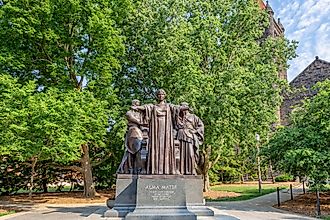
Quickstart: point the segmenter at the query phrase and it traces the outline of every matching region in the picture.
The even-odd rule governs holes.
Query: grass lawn
[[[251,199],[257,197],[274,192],[276,192],[277,187],[280,187],[280,189],[288,188],[289,184],[285,185],[281,184],[263,184],[262,187],[262,193],[258,193],[258,184],[224,184],[220,185],[216,185],[211,187],[211,190],[214,191],[228,193],[233,193],[236,195],[234,196],[214,198],[205,198],[209,201],[238,201]]]
[[[17,213],[13,210],[7,211],[1,211],[0,209],[0,217],[3,216],[10,214],[12,214]]]

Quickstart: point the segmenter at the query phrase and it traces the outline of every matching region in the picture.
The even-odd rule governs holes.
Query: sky
[[[323,60],[330,62],[330,0],[269,0],[269,3],[273,9],[276,19],[279,18],[285,29],[285,36],[290,40],[295,40],[299,42],[297,52],[298,57],[289,62],[290,66],[288,70],[288,81],[292,80],[307,67],[310,63],[314,61],[316,56]]]

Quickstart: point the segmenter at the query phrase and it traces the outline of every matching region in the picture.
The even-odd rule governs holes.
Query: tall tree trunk
[[[95,188],[95,186],[93,180],[92,171],[92,167],[89,154],[89,148],[88,144],[83,144],[82,147],[83,152],[83,156],[81,160],[81,164],[83,172],[84,182],[84,196],[87,198],[94,198],[96,193]]]
[[[211,155],[211,150],[212,150],[210,145],[209,145],[205,148],[203,149],[200,155],[201,156],[200,161],[198,167],[198,173],[203,175],[203,184],[204,182],[203,191],[205,192],[209,191],[210,187],[209,175],[208,172],[213,165],[220,159],[220,154],[218,154],[214,161],[211,161],[210,157]]]
[[[275,180],[273,172],[272,163],[270,159],[269,164],[269,171],[271,179],[273,184],[275,183]]]
[[[48,185],[47,187],[48,181],[47,172],[47,168],[44,167],[43,169],[42,176],[42,184],[43,192],[46,193],[48,192]]]
[[[203,187],[203,191],[205,192],[209,191],[210,187],[209,175],[208,172],[207,172],[203,174],[203,184],[204,182]]]
[[[34,186],[34,182],[35,170],[35,166],[37,162],[37,157],[34,157],[32,158],[31,169],[30,186],[29,189],[29,196],[30,200],[32,198],[32,194]]]
[[[203,191],[206,192],[209,190],[209,177],[208,173],[209,169],[209,155],[207,151],[208,150],[203,149],[203,150],[200,155],[200,161],[198,167],[198,173],[202,175],[203,177]]]
[[[261,170],[260,159],[260,155],[259,140],[257,143],[257,168],[258,174],[257,172],[258,178],[258,189],[259,193],[262,193],[262,177]]]

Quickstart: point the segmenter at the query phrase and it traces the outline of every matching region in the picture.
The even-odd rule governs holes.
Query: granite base
[[[197,219],[197,216],[212,216],[214,215],[213,211],[207,208],[204,203],[202,191],[203,184],[201,176],[185,175],[134,175],[120,174],[117,176],[116,189],[116,198],[114,202],[108,201],[107,205],[110,209],[103,215],[106,217],[124,217],[129,220],[142,219],[150,220],[153,219],[184,219],[190,220]]]

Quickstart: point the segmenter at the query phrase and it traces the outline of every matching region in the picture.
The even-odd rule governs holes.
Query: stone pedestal
[[[103,215],[106,217],[125,217],[125,219],[190,219],[197,219],[197,216],[212,216],[214,215],[213,211],[205,207],[203,197],[202,190],[203,184],[201,176],[183,175],[132,175],[120,174],[117,176],[116,189],[116,198],[113,204],[109,201],[107,205],[110,209]]]

